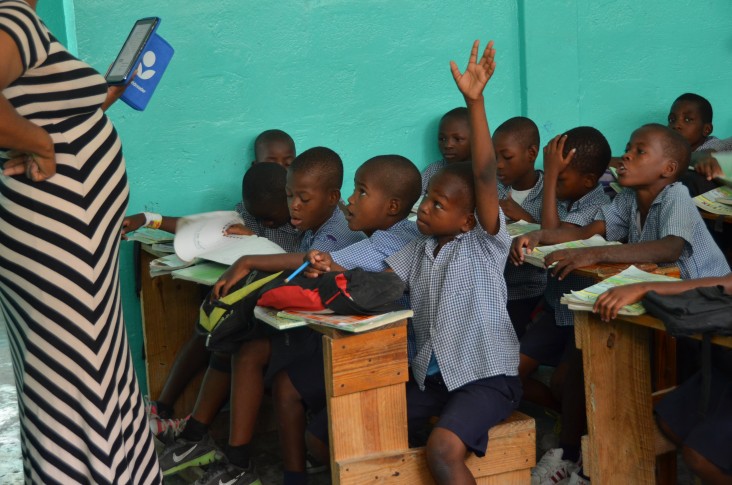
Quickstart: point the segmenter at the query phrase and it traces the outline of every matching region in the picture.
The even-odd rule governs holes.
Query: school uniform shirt
[[[606,221],[606,240],[625,241],[629,243],[658,240],[670,235],[682,238],[685,242],[680,258],[674,264],[679,267],[682,279],[723,276],[729,273],[730,269],[722,252],[710,234],[686,187],[681,182],[675,182],[665,187],[658,195],[651,205],[643,227],[640,226],[640,217],[635,190],[627,188],[617,195],[611,204],[605,207],[597,214],[596,219]]]
[[[351,231],[348,227],[347,221],[340,207],[336,206],[328,220],[319,227],[316,231],[310,230],[305,231],[301,236],[299,252],[304,252],[315,250],[331,253],[349,246],[367,238],[363,232],[357,231]]]
[[[573,204],[567,201],[558,201],[558,214],[561,221],[584,227],[594,221],[602,206],[609,203],[610,199],[604,192],[602,185],[598,184],[595,188]],[[593,279],[570,275],[561,281],[552,276],[548,276],[545,300],[555,311],[555,321],[558,326],[570,326],[574,324],[573,312],[565,305],[560,304],[560,300],[563,294],[583,289],[594,284]]]
[[[505,282],[502,276],[510,247],[510,239],[506,231],[504,217],[501,211],[499,232],[494,236],[487,233],[478,222],[472,231],[461,234],[443,246],[435,257],[437,242],[434,237],[423,236],[412,242],[385,261],[406,284],[414,313],[413,323],[416,341],[416,354],[411,362],[413,376],[422,390],[433,353],[449,392],[475,380],[500,375],[514,376],[518,374],[519,344],[506,309],[507,293]]]
[[[276,228],[262,226],[245,208],[243,203],[239,202],[236,206],[235,209],[245,222],[245,226],[250,229],[258,236],[263,237],[279,245],[284,251],[289,253],[293,252],[297,252],[300,246],[300,239],[301,235],[297,229],[288,222],[281,226]]]
[[[422,194],[425,194],[430,180],[434,175],[447,165],[447,162],[444,160],[439,160],[427,166],[422,173]]]
[[[546,287],[547,277],[546,270],[530,265],[515,266],[510,261],[506,264],[504,275],[508,290],[508,301],[533,298],[544,293]],[[543,171],[537,170],[538,177],[537,181],[520,204],[522,208],[528,212],[537,223],[541,223],[541,216],[543,201]],[[498,193],[499,199],[504,200],[508,198],[512,187],[498,183]]]
[[[347,269],[360,268],[367,271],[378,272],[388,269],[385,259],[402,249],[405,245],[423,235],[418,230],[415,222],[404,219],[385,230],[377,230],[368,238],[332,253],[331,256],[334,262]]]
[[[704,151],[714,151],[718,152],[731,151],[732,149],[732,137],[725,139],[720,139],[714,136],[708,136],[702,144],[694,150],[695,152]]]

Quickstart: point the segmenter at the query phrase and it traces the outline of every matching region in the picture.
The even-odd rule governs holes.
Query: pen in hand
[[[299,267],[289,276],[284,280],[285,283],[289,283],[292,279],[298,275],[310,264],[308,260]]]

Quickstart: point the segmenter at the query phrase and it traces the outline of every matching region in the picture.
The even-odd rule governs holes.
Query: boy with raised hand
[[[443,158],[427,166],[422,173],[422,194],[426,191],[428,183],[432,176],[448,164],[457,162],[468,161],[471,159],[470,132],[468,113],[466,107],[457,107],[444,114],[440,121],[438,131],[438,148]]]
[[[164,475],[176,473],[191,466],[204,465],[221,458],[198,482],[202,484],[225,482],[246,484],[259,482],[251,458],[250,443],[264,391],[264,371],[268,364],[272,371],[285,365],[300,352],[308,352],[316,343],[307,332],[296,330],[277,334],[272,338],[263,337],[244,342],[234,356],[216,353],[206,373],[196,406],[184,429],[177,439],[165,447],[160,456],[161,469]],[[307,250],[335,251],[365,239],[364,233],[351,231],[339,206],[343,169],[342,161],[334,151],[324,147],[316,147],[299,154],[287,170],[286,189],[291,224],[301,231],[300,252],[272,255],[245,256],[236,261],[221,277],[212,290],[213,299],[225,296],[231,287],[253,270],[272,272],[297,268],[302,262]],[[231,389],[241,389],[247,392],[232,392],[230,404],[232,423],[238,423],[230,428],[230,446],[221,454],[208,434],[208,428]],[[218,363],[231,360],[231,377]]]
[[[533,121],[525,117],[513,117],[502,124],[493,132],[493,140],[497,157],[496,168],[498,184],[499,203],[507,219],[515,221],[541,222],[543,186],[543,171],[534,169],[540,140],[538,129]],[[544,292],[546,285],[546,272],[540,268],[526,266],[518,268],[508,262],[504,273],[508,290],[508,312],[518,337],[521,338],[532,315]]]
[[[510,241],[498,202],[495,154],[485,114],[483,91],[495,68],[493,42],[489,43],[479,60],[477,40],[473,45],[467,70],[461,74],[455,62],[450,62],[453,76],[467,103],[471,129],[470,137],[473,163],[460,162],[447,165],[431,179],[425,197],[419,207],[417,225],[424,237],[414,241],[385,261],[406,283],[415,315],[413,320],[417,352],[411,363],[413,377],[406,386],[409,429],[422,428],[432,416],[439,415],[439,420],[427,441],[425,458],[437,484],[470,484],[476,481],[465,464],[466,453],[471,451],[482,457],[486,453],[488,429],[510,415],[520,401],[521,389],[517,374],[518,343],[506,309],[506,285],[502,277]]]
[[[376,156],[367,161],[355,172],[354,192],[348,199],[346,217],[352,230],[364,232],[369,238],[341,250],[330,253],[314,250],[310,251],[307,257],[311,264],[305,275],[316,277],[326,271],[340,271],[358,268],[375,272],[387,270],[385,259],[398,251],[420,235],[415,223],[406,219],[421,193],[421,178],[418,169],[406,158],[396,155]],[[320,345],[315,354],[306,356],[292,363],[275,377],[273,395],[278,416],[284,471],[284,485],[304,484],[306,480],[305,467],[305,411],[307,407],[313,418],[308,426],[308,435],[311,446],[327,442],[327,419],[322,348]],[[328,463],[329,457],[322,444],[318,450],[313,449],[314,456],[320,463]]]

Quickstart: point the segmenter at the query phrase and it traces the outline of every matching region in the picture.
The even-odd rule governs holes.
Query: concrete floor
[[[2,319],[0,317],[0,458],[0,483],[11,485],[23,483],[23,475],[19,437],[20,432],[18,418],[17,400],[6,328]]]

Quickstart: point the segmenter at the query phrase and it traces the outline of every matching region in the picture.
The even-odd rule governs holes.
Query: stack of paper
[[[540,246],[535,248],[529,252],[525,252],[525,262],[541,268],[545,267],[544,261],[546,256],[556,251],[564,249],[583,248],[595,247],[613,245],[617,245],[621,243],[613,241],[606,241],[602,236],[597,235],[585,240],[572,241],[548,246]]]
[[[170,275],[176,279],[180,279],[209,286],[213,286],[221,276],[228,268],[228,266],[212,262],[204,262],[173,271]]]
[[[155,277],[171,273],[176,270],[189,267],[201,261],[198,259],[194,259],[190,261],[183,261],[174,254],[172,254],[156,259],[150,262],[150,276],[154,278]]]
[[[524,220],[520,220],[506,225],[506,228],[509,235],[512,239],[518,236],[534,231],[541,229],[540,224],[534,223],[530,223]]]
[[[662,282],[679,281],[677,278],[646,272],[639,269],[634,266],[630,267],[618,274],[580,291],[573,291],[568,294],[564,294],[561,299],[561,303],[566,305],[572,310],[591,311],[598,297],[603,293],[614,287],[643,282]],[[639,315],[645,313],[645,310],[640,302],[633,304],[624,306],[618,313],[622,315]]]
[[[150,245],[168,243],[174,240],[175,235],[171,233],[162,230],[158,230],[142,227],[132,233],[127,235],[127,240],[132,241],[137,241],[141,243]]]
[[[723,203],[720,199],[728,199],[732,198],[732,187],[724,185],[703,194],[697,196],[693,199],[698,208],[714,214],[732,216],[732,206]]]
[[[413,310],[401,310],[378,315],[341,315],[286,311],[281,311],[260,307],[255,307],[255,317],[281,330],[304,325],[318,325],[335,328],[347,332],[357,333],[380,327],[390,323],[413,317]]]

